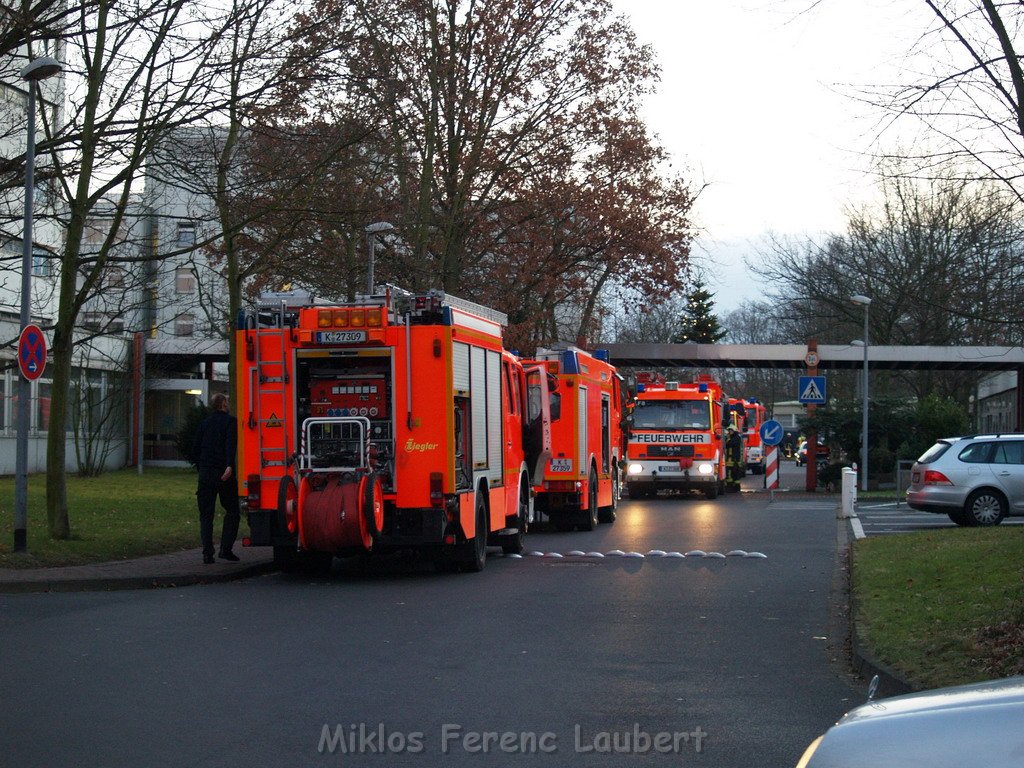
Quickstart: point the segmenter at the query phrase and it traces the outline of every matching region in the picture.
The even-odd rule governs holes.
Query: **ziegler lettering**
[[[706,433],[639,433],[631,436],[630,442],[637,444],[703,444],[711,442],[709,435]]]
[[[408,452],[421,452],[419,453],[435,450],[439,444],[430,442],[422,443],[417,443],[410,437],[405,444],[405,450]]]

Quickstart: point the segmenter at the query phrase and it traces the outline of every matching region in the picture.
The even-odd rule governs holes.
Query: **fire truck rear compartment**
[[[390,356],[344,358],[300,358],[297,362],[297,421],[300,425],[310,418],[354,417],[365,418],[369,425],[368,456],[370,466],[380,477],[384,493],[393,493],[394,447],[393,399]],[[346,424],[323,424],[310,431],[309,445],[301,445],[301,451],[310,457],[311,469],[324,469],[331,467],[356,467],[359,461],[361,432],[348,428]]]

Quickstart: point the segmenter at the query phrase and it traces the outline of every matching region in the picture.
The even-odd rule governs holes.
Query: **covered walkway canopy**
[[[608,350],[612,364],[622,367],[652,367],[665,366],[716,368],[807,369],[808,346],[799,344],[764,345],[710,344],[598,344],[594,348]],[[873,370],[945,370],[978,371],[1024,370],[1024,347],[990,346],[900,346],[868,345],[868,366]],[[864,347],[849,345],[817,345],[818,370],[843,369],[859,369],[863,366]]]

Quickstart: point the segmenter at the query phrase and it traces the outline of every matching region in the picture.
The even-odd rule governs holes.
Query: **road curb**
[[[857,538],[847,543],[850,579],[849,592],[849,629],[852,669],[868,681],[876,675],[879,677],[879,686],[877,694],[879,698],[905,694],[924,690],[904,678],[891,668],[876,659],[870,649],[866,648],[857,624],[858,604],[853,586],[854,550]],[[844,525],[856,518],[840,519],[840,524]]]
[[[0,594],[18,594],[55,592],[113,591],[179,587],[206,584],[223,583],[266,574],[278,570],[273,562],[261,562],[239,567],[220,573],[188,573],[142,576],[111,576],[68,578],[13,579],[5,580],[0,575]]]

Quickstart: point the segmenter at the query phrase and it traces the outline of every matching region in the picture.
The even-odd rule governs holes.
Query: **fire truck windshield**
[[[636,404],[633,414],[633,429],[694,429],[707,430],[711,428],[711,419],[710,404],[706,401],[670,401],[664,400],[652,401],[640,400]]]

